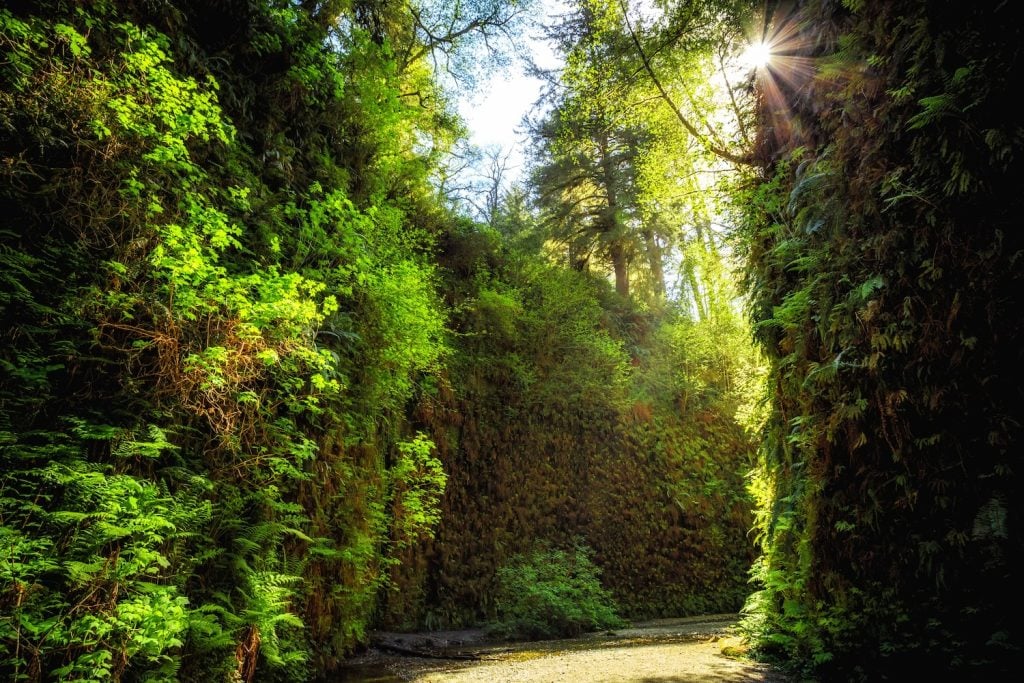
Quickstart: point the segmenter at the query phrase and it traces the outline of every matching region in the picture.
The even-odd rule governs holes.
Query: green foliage
[[[753,575],[757,590],[748,603],[747,628],[761,654],[785,660],[806,674],[830,680],[877,680],[914,671],[916,676],[955,676],[975,680],[1010,676],[1019,652],[1017,618],[1006,600],[1019,583],[1013,559],[1021,540],[1002,525],[1021,515],[1010,501],[1020,423],[1008,418],[1020,403],[1020,387],[1006,372],[1019,362],[1020,237],[1012,217],[1019,214],[1020,128],[1004,92],[1020,66],[1018,42],[999,11],[903,2],[884,4],[806,5],[799,14],[799,42],[820,68],[766,96],[760,131],[767,169],[736,194],[746,227],[747,276],[757,337],[769,360],[772,397],[752,489],[759,507],[756,528],[762,553]],[[784,97],[788,119],[777,118],[779,99]]]
[[[59,679],[104,680],[121,677],[129,660],[137,669],[165,675],[175,670],[174,653],[186,639],[190,620],[181,580],[173,581],[172,565],[190,561],[180,555],[189,537],[211,520],[211,505],[200,502],[210,483],[194,475],[182,480],[172,475],[155,482],[118,472],[118,463],[139,459],[157,459],[171,447],[160,428],[149,426],[146,441],[131,431],[74,420],[67,437],[16,437],[8,431],[2,459],[6,475],[0,506],[4,555],[0,568],[0,580],[9,609],[0,625],[0,638],[8,655],[2,664],[13,680],[32,679],[44,671]],[[113,462],[101,464],[88,461],[89,445],[109,443]]]
[[[591,560],[591,550],[578,542],[566,550],[540,547],[526,554],[514,556],[496,572],[497,592],[494,605],[496,622],[489,627],[492,631],[506,637],[530,639],[575,636],[585,632],[619,627],[625,623],[617,616],[613,598],[601,585],[599,572]]]
[[[430,234],[444,215],[428,182],[431,161],[417,150],[429,135],[442,147],[453,131],[446,110],[415,107],[400,96],[410,87],[434,88],[423,68],[401,71],[345,7],[272,2],[182,3],[30,4],[0,10],[0,207],[0,319],[0,405],[3,560],[0,564],[0,676],[29,680],[214,679],[304,680],[333,666],[362,639],[394,552],[430,534],[444,480],[426,439],[405,440],[405,404],[444,356],[444,316],[436,293]],[[246,28],[234,37],[208,31],[227,19]]]
[[[409,547],[393,571],[383,619],[392,626],[472,624],[494,618],[497,571],[517,555],[530,555],[532,539],[567,548],[579,537],[591,549],[604,586],[629,617],[669,616],[738,609],[747,592],[746,575],[753,550],[746,535],[751,519],[744,474],[749,469],[753,443],[736,416],[752,409],[751,388],[735,380],[755,358],[736,313],[700,323],[677,308],[663,314],[643,312],[614,294],[606,281],[547,261],[544,255],[504,245],[495,232],[467,227],[442,237],[444,286],[453,307],[454,336],[445,381],[421,396],[415,415],[431,435],[448,478],[436,537],[418,547]]]
[[[394,501],[392,509],[394,542],[397,548],[404,547],[432,534],[440,520],[439,502],[445,488],[447,477],[440,461],[431,453],[435,445],[421,433],[412,440],[398,444],[398,460],[388,471]]]
[[[525,3],[416,4],[226,0],[222,2],[11,3],[0,11],[0,611],[0,676],[14,680],[305,680],[326,675],[362,641],[373,621],[471,622],[495,614],[496,584],[533,575],[550,587],[546,598],[507,614],[570,630],[614,623],[610,594],[632,615],[736,608],[749,553],[743,478],[751,445],[737,415],[740,346],[726,291],[714,284],[719,260],[710,240],[688,249],[702,316],[683,306],[663,317],[613,294],[604,280],[547,261],[525,194],[496,214],[494,231],[450,216],[431,176],[460,131],[426,55],[447,55],[474,38],[459,26],[493,34],[519,22]],[[594,550],[533,551],[524,538],[568,548],[578,536]],[[443,24],[456,33],[441,41],[426,32]],[[866,298],[880,289],[864,280]]]

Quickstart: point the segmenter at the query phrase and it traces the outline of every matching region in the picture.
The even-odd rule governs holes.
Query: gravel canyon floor
[[[375,641],[385,649],[374,649],[349,664],[336,681],[347,683],[392,683],[408,681],[420,683],[698,683],[784,683],[789,679],[765,665],[722,654],[734,650],[738,640],[732,634],[737,615],[710,615],[701,617],[651,621],[603,634],[591,634],[577,639],[526,643],[487,643],[480,631],[454,631],[417,634],[377,634]],[[428,651],[442,655],[479,657],[473,660],[412,657],[394,653],[403,648]]]

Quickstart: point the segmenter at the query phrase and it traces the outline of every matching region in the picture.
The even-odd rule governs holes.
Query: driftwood
[[[392,639],[378,636],[371,638],[371,647],[381,650],[412,657],[451,660],[481,660],[480,656],[474,653],[458,652],[447,652],[443,647],[442,650],[410,647],[399,643]]]

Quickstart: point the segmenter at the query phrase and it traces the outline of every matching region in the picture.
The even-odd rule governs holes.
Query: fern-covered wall
[[[642,231],[643,212],[622,221],[609,172],[589,247],[606,249],[619,293],[557,233],[542,229],[526,206],[489,204],[489,229],[456,216],[440,163],[462,132],[426,55],[437,46],[410,5],[376,0],[10,1],[0,9],[0,678],[15,680],[303,680],[327,673],[364,642],[370,625],[443,626],[495,618],[498,583],[531,557],[590,558],[627,616],[654,616],[736,608],[744,595],[750,516],[746,482],[757,362],[735,317],[716,246],[684,239],[673,247],[697,310],[664,299],[671,234]],[[781,41],[760,76],[755,179],[734,192],[755,332],[770,363],[770,408],[752,483],[761,551],[747,625],[759,650],[828,680],[918,677],[1007,678],[1019,651],[1020,443],[1022,129],[1017,111],[1021,42],[1012,3],[813,1],[771,8]],[[649,285],[630,289],[630,260],[649,259]],[[719,21],[735,8],[726,3],[698,14]],[[517,3],[479,2],[498,16]],[[628,55],[651,39],[633,34]],[[629,64],[619,49],[601,55]]]
[[[393,549],[427,531],[444,479],[427,445],[406,427],[403,411],[418,378],[433,371],[443,351],[444,314],[434,288],[428,228],[440,213],[426,181],[427,166],[412,148],[412,132],[448,134],[398,95],[403,86],[432,87],[422,72],[397,73],[387,53],[356,25],[326,41],[340,8],[317,4],[182,1],[178,3],[6,3],[0,14],[0,335],[0,520],[2,524],[0,678],[114,680],[156,674],[187,679],[300,680],[331,667],[363,639]]]
[[[586,545],[627,615],[662,615],[737,608],[745,591],[750,503],[743,489],[752,443],[737,418],[736,352],[750,356],[732,312],[705,328],[671,306],[656,314],[613,295],[607,283],[556,265],[539,249],[511,249],[492,232],[458,218],[438,188],[439,162],[461,131],[414,36],[410,8],[395,3],[269,0],[77,2],[5,2],[0,23],[0,678],[15,680],[305,680],[328,673],[365,641],[371,624],[442,625],[492,618],[495,575],[515,557],[542,547]]]
[[[827,680],[943,676],[985,681],[1010,675],[1020,648],[1018,559],[1021,549],[1020,449],[1021,363],[1021,166],[1024,135],[1014,98],[1022,70],[1019,26],[1009,5],[995,2],[801,2],[793,15],[774,17],[784,39],[775,48],[784,56],[763,75],[760,135],[767,172],[746,197],[750,289],[759,339],[771,360],[772,411],[756,483],[761,511],[758,527],[763,552],[757,574],[764,588],[752,598],[751,628],[763,652],[782,656]]]
[[[441,262],[453,311],[454,355],[438,391],[422,396],[414,416],[435,442],[449,478],[437,535],[394,571],[394,589],[387,594],[386,619],[395,626],[420,622],[435,627],[495,619],[496,573],[515,557],[541,547],[572,548],[578,541],[593,550],[595,562],[625,617],[673,616],[738,610],[748,590],[747,575],[753,547],[747,535],[752,519],[745,478],[755,448],[751,437],[735,416],[747,394],[735,381],[752,355],[740,327],[728,328],[736,314],[723,311],[721,325],[699,324],[681,313],[642,311],[615,295],[606,281],[548,264],[533,253],[504,246],[494,231],[453,232],[445,239]]]

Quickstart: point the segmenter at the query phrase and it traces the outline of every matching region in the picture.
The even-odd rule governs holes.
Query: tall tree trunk
[[[721,263],[713,238],[708,234],[711,230],[710,223],[698,220],[694,226],[698,243],[704,255],[703,260],[704,276],[702,280],[706,297],[706,315],[710,317],[716,314],[722,304],[721,283],[717,273],[708,273],[707,268],[709,263]]]
[[[613,242],[609,250],[610,255],[614,271],[616,292],[622,296],[628,298],[629,296],[629,289],[628,266],[626,252],[621,239]]]
[[[614,271],[616,292],[624,297],[629,298],[629,286],[627,252],[624,242],[623,231],[619,229],[618,193],[617,180],[612,160],[608,134],[607,130],[601,130],[598,141],[601,156],[600,160],[607,201],[606,214],[603,220],[604,224],[603,229],[609,243],[608,252]]]
[[[697,278],[693,263],[685,263],[683,269],[690,286],[696,310],[698,316],[698,320],[703,321],[708,318],[708,311],[704,300],[704,296]]]
[[[645,227],[642,233],[651,274],[654,294],[659,297],[663,297],[665,293],[665,285],[661,249],[658,244],[653,230]]]

